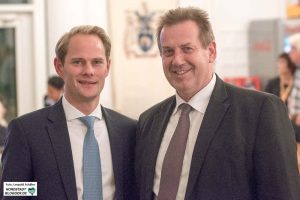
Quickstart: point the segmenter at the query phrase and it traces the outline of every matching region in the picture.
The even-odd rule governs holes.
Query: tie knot
[[[94,125],[95,117],[93,116],[83,116],[85,117],[80,117],[79,120],[80,120],[86,125],[89,130],[90,128],[93,129]]]
[[[186,103],[184,103],[180,105],[181,111],[181,115],[188,115],[193,108],[188,104]]]

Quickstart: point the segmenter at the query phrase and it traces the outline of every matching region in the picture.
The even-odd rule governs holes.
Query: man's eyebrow
[[[188,42],[180,45],[179,44],[180,47],[189,46],[196,46],[194,45],[189,42]],[[162,46],[162,48],[171,48],[173,47],[167,46]]]
[[[96,57],[91,59],[95,60],[106,60],[104,58],[100,57]]]
[[[195,46],[193,45],[189,42],[188,42],[186,43],[185,43],[179,46],[182,46],[180,47],[189,46]]]

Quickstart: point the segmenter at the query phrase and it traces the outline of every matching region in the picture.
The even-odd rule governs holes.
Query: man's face
[[[72,37],[69,42],[67,54],[66,54],[64,63],[62,63],[60,59],[56,58],[55,61],[55,67],[58,74],[64,79],[65,85],[65,89],[64,94],[67,100],[74,105],[91,102],[98,103],[99,99],[100,93],[104,87],[105,79],[109,73],[110,61],[107,61],[105,54],[105,49],[102,42],[98,37],[94,35],[89,35],[79,34]]]
[[[199,32],[197,24],[191,20],[187,20],[170,26],[165,26],[162,30],[160,35],[162,63],[163,65],[165,75],[170,84],[174,87],[181,98],[187,101],[194,95],[208,84],[212,77],[213,73],[212,65],[216,57],[216,47],[215,42],[211,42],[205,50],[199,38]]]
[[[295,47],[293,45],[289,54],[290,57],[292,61],[293,62],[297,65],[298,68],[300,65],[300,50],[299,50]]]

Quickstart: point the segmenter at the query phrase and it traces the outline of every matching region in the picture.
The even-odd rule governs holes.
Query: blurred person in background
[[[289,55],[292,61],[296,66],[296,70],[294,76],[293,87],[290,95],[288,99],[288,107],[292,120],[296,126],[300,127],[300,33],[296,33],[298,34],[291,35],[289,38],[289,42],[291,46],[291,51],[290,49]],[[297,141],[300,142],[300,135],[298,138],[297,136]]]
[[[288,104],[288,100],[291,93],[293,87],[294,77],[295,72],[297,67],[296,66],[287,53],[282,53],[278,56],[277,65],[278,76],[270,80],[269,81],[265,89],[265,92],[271,93],[279,97],[288,107],[289,108]],[[297,144],[297,148],[298,152],[297,151],[298,161],[298,167],[300,171],[300,149],[299,144]],[[295,124],[292,120],[295,133],[297,139],[297,134],[299,131],[299,129]],[[292,116],[289,111],[289,116],[293,121],[293,116]]]
[[[271,93],[277,96],[287,105],[287,100],[291,92],[293,85],[293,78],[296,68],[295,64],[292,62],[288,54],[286,53],[282,53],[278,56],[277,63],[277,68],[278,76],[268,81],[266,88],[265,87],[265,92]]]
[[[289,37],[289,41],[291,48],[289,55],[291,59],[296,66],[296,70],[294,76],[293,87],[290,95],[288,99],[288,108],[293,124],[296,136],[297,143],[298,163],[298,167],[300,170],[300,33],[295,33],[297,34],[294,34]]]
[[[57,76],[53,76],[49,78],[47,84],[47,95],[45,95],[44,100],[44,105],[45,107],[53,105],[62,97],[64,89],[64,81],[61,77]]]

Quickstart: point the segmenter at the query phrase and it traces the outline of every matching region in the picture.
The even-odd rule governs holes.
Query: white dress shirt
[[[75,173],[78,200],[83,200],[83,144],[85,135],[87,132],[87,127],[77,118],[86,116],[73,106],[63,97],[62,99],[62,103],[66,117],[68,130],[70,139]],[[105,121],[102,115],[101,107],[100,102],[97,108],[89,115],[97,117],[94,124],[94,131],[97,142],[98,142],[101,160],[102,178],[103,199],[108,200],[113,200],[115,197],[115,184],[113,171],[111,150],[109,138],[107,129]]]
[[[180,180],[179,187],[177,195],[176,200],[183,200],[186,192],[189,175],[191,162],[194,148],[200,127],[208,104],[214,87],[216,82],[216,75],[214,74],[210,82],[201,90],[190,99],[189,102],[185,102],[177,93],[176,96],[176,106],[170,118],[162,140],[159,151],[156,164],[155,171],[154,184],[153,191],[157,197],[158,194],[161,176],[162,164],[168,147],[180,117],[181,111],[180,109],[178,110],[179,105],[183,103],[187,103],[194,108],[189,114],[190,120],[190,126],[186,149],[185,151],[182,169]]]

